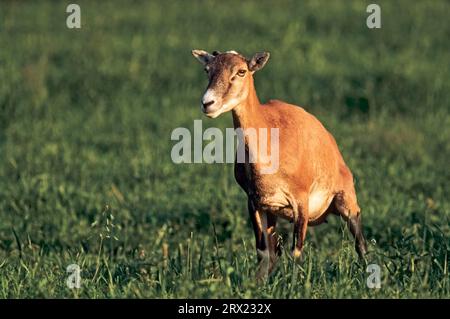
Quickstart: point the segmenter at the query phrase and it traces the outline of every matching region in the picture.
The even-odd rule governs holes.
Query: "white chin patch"
[[[236,99],[232,99],[225,104],[223,104],[218,108],[213,111],[206,112],[206,111],[202,104],[201,107],[202,112],[207,116],[211,118],[215,118],[219,116],[221,114],[229,111],[240,102]],[[205,103],[209,101],[216,101],[216,103],[220,103],[223,101],[219,101],[219,99],[215,100],[215,95],[213,91],[211,90],[207,90],[204,95],[202,101],[202,103]]]
[[[206,116],[212,119],[214,119],[218,117],[221,113],[206,114],[205,112]]]
[[[205,115],[210,118],[217,118],[221,113],[222,115],[222,108],[220,108],[217,110],[212,112],[206,113],[204,112]]]

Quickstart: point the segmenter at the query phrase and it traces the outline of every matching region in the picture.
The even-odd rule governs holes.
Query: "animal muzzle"
[[[208,89],[205,93],[203,97],[201,102],[201,106],[202,112],[206,114],[206,115],[211,114],[216,112],[220,109],[221,105],[220,100],[213,90]]]

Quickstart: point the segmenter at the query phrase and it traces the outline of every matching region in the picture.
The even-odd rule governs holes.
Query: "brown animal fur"
[[[214,118],[223,113],[231,110],[235,128],[266,128],[270,133],[270,128],[279,128],[279,170],[273,174],[261,174],[262,163],[235,163],[235,179],[247,194],[249,211],[255,234],[259,263],[258,277],[265,277],[274,267],[276,261],[281,252],[275,231],[277,218],[281,217],[294,223],[294,236],[292,252],[294,258],[300,257],[306,234],[307,226],[321,224],[329,213],[339,214],[348,222],[350,230],[355,237],[355,247],[361,257],[367,252],[361,224],[360,211],[355,192],[352,173],[345,163],[334,138],[315,117],[300,107],[277,100],[271,100],[265,104],[260,103],[254,86],[253,73],[262,68],[269,58],[268,52],[257,54],[250,60],[234,52],[210,54],[204,51],[194,50],[193,54],[205,65],[209,79],[208,89],[204,97],[213,101],[203,101],[203,110],[207,116]],[[258,150],[245,139],[246,154],[257,154]]]

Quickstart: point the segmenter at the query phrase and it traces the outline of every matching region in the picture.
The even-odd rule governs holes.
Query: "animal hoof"
[[[260,260],[259,263],[257,272],[257,276],[256,276],[258,281],[267,279],[269,273],[270,263],[270,258],[269,251],[267,250],[257,250],[257,253]]]
[[[292,257],[295,262],[301,262],[302,260],[302,253],[300,249],[296,248],[291,252]]]

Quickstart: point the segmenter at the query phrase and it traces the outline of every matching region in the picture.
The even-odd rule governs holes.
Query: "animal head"
[[[246,100],[253,83],[253,73],[263,68],[270,56],[269,52],[256,53],[251,59],[247,59],[243,56],[235,51],[229,51],[222,53],[215,51],[211,54],[203,50],[193,50],[192,53],[195,58],[202,63],[209,79],[209,83],[201,101],[201,106],[202,112],[211,118],[215,118],[223,113],[231,110]]]

